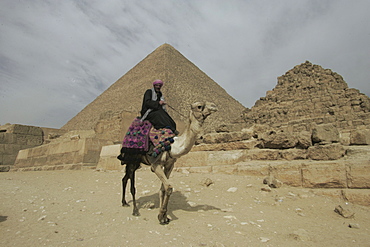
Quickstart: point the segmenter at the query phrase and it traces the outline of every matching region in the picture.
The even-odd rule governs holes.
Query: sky
[[[0,0],[0,126],[9,123],[55,128],[60,128],[122,76],[162,44],[167,43],[171,45],[228,92],[234,98],[247,107],[252,107],[256,101],[276,86],[278,77],[307,60],[342,75],[348,86],[370,96],[370,35],[369,0],[279,0],[145,0],[141,1],[129,0]]]

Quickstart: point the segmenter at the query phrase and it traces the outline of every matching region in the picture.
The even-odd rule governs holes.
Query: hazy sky
[[[0,124],[11,123],[60,128],[118,79],[163,43],[170,44],[226,90],[233,97],[247,107],[252,107],[257,99],[276,86],[277,77],[307,60],[341,74],[350,88],[355,88],[370,96],[370,35],[369,0],[350,1],[346,0],[212,0],[147,0],[143,1],[115,0],[0,0]]]

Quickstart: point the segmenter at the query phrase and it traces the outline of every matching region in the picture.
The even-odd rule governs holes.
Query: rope
[[[166,105],[176,112],[178,114],[184,118],[186,118],[184,115],[179,112],[174,108],[171,106],[167,104]]]

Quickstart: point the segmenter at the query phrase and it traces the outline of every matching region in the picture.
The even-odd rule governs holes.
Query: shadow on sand
[[[0,222],[2,222],[6,221],[8,216],[0,216]]]
[[[195,212],[201,210],[206,211],[213,210],[217,210],[221,211],[221,209],[213,206],[207,205],[201,205],[191,206],[188,201],[186,197],[179,191],[175,191],[171,195],[168,207],[168,214],[171,218],[171,220],[175,220],[179,219],[173,214],[173,211],[180,210],[189,211],[193,211]],[[159,197],[158,193],[157,193],[150,195],[141,197],[137,199],[137,205],[140,211],[141,210],[149,207],[146,206],[153,203],[155,209],[159,209]],[[128,203],[132,204],[132,200]]]

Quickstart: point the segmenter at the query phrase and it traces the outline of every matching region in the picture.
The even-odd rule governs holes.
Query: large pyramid
[[[141,110],[142,98],[145,90],[152,87],[152,81],[159,78],[165,82],[163,90],[167,103],[172,107],[168,109],[170,114],[177,122],[186,120],[183,116],[188,116],[191,104],[198,101],[210,101],[218,105],[219,111],[210,117],[207,124],[207,130],[212,130],[221,124],[230,122],[234,119],[237,119],[246,108],[232,97],[220,86],[174,48],[168,44],[163,44],[150,54],[118,80],[74,117],[63,126],[62,129],[74,130],[81,129],[94,129],[102,115],[108,112],[113,113],[125,111],[137,113]]]
[[[322,124],[330,123],[343,130],[347,130],[370,127],[370,98],[356,89],[350,88],[340,75],[330,70],[306,61],[306,62],[296,66],[278,78],[277,86],[272,90],[267,92],[265,97],[260,98],[251,109],[247,109],[244,114],[244,121],[250,126],[254,124],[266,124],[276,128],[285,127],[290,127],[294,131],[304,130],[310,128],[311,123]]]

